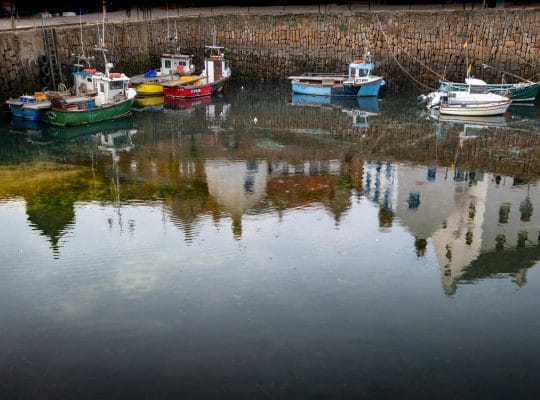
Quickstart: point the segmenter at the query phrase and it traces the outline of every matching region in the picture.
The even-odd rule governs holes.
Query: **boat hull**
[[[198,97],[209,96],[221,92],[227,83],[228,79],[223,79],[212,83],[199,85],[182,85],[180,84],[175,86],[165,87],[163,92],[165,97],[176,98],[194,98]]]
[[[508,92],[511,96],[510,99],[514,102],[527,102],[534,101],[538,94],[540,87],[540,82],[534,82],[532,83],[510,84],[488,84],[487,87],[489,92],[501,95],[506,95]],[[439,83],[439,89],[443,91],[464,91],[468,89],[468,85],[465,83],[461,83],[441,81]]]
[[[142,83],[136,86],[137,95],[150,96],[158,95],[163,94],[163,87],[161,84],[157,83]]]
[[[41,110],[31,109],[27,109],[22,106],[13,105],[9,105],[10,110],[12,114],[16,117],[25,119],[30,120],[37,121],[41,120],[40,111]]]
[[[108,120],[122,117],[130,113],[133,104],[134,98],[131,98],[115,104],[103,107],[99,107],[91,109],[81,110],[64,110],[53,108],[41,111],[41,117],[44,122],[54,125],[66,126],[67,125],[82,125],[100,121]]]
[[[510,106],[511,101],[503,101],[505,102],[489,103],[480,103],[458,104],[441,104],[439,111],[441,115],[466,116],[491,116],[504,114]]]
[[[378,78],[372,81],[360,84],[353,85],[343,84],[336,84],[331,86],[321,85],[313,83],[292,82],[292,92],[298,94],[307,95],[326,96],[343,97],[354,96],[365,97],[378,96],[380,89],[384,84],[384,80],[382,78]]]

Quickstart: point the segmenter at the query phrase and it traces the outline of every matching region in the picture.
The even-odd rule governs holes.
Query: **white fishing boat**
[[[446,115],[469,116],[482,116],[499,115],[505,113],[512,102],[509,97],[488,92],[488,86],[484,81],[473,78],[467,78],[465,82],[467,86],[466,90],[460,91],[436,91],[422,97],[428,109],[438,109],[441,114]]]

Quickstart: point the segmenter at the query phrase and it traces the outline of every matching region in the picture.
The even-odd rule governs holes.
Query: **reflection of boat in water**
[[[501,115],[495,116],[458,116],[441,114],[436,110],[431,109],[428,113],[429,117],[435,122],[436,122],[439,130],[438,135],[440,135],[444,132],[442,129],[443,125],[447,129],[454,127],[462,127],[463,131],[459,135],[460,139],[467,139],[476,138],[479,134],[481,130],[488,129],[508,128],[508,122],[505,116]]]
[[[107,120],[98,122],[87,125],[69,126],[49,126],[43,129],[47,134],[57,140],[70,140],[80,136],[94,134],[109,131],[134,129],[134,122],[132,116],[130,115],[119,119]]]
[[[26,119],[15,117],[11,121],[11,125],[15,130],[19,132],[23,132],[29,134],[41,134],[41,126],[40,121],[36,120]]]
[[[167,107],[171,109],[192,109],[208,105],[215,103],[220,102],[221,97],[203,96],[205,97],[191,98],[183,98],[165,97],[164,101]]]
[[[377,97],[351,97],[347,98],[339,97],[323,96],[300,94],[292,94],[292,105],[318,106],[325,107],[323,106],[335,107],[343,109],[350,108],[359,108],[370,112],[377,113],[380,111],[379,100]]]
[[[323,96],[299,94],[293,94],[291,104],[296,105],[318,107],[327,108],[330,110],[335,109],[339,109],[351,117],[353,121],[353,127],[364,128],[370,127],[367,118],[378,114],[380,110],[379,103],[379,99],[376,97],[339,97]]]
[[[117,130],[98,133],[95,137],[98,145],[98,149],[103,152],[110,153],[114,156],[117,152],[122,151],[126,151],[128,152],[134,148],[133,140],[133,136],[137,133],[137,129],[117,129]]]
[[[520,117],[530,119],[535,119],[540,117],[540,111],[535,107],[534,103],[512,103],[508,110],[512,116]]]
[[[505,117],[501,115],[497,116],[453,116],[441,114],[438,117],[438,121],[442,122],[472,126],[480,128],[495,127],[507,127],[507,121]]]
[[[152,96],[136,97],[133,108],[134,111],[148,111],[152,112],[155,111],[159,111],[163,109],[164,102],[164,98],[163,94],[158,96]]]

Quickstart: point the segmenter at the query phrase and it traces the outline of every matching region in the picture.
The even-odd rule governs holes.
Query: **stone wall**
[[[440,74],[450,79],[464,79],[466,54],[472,66],[472,74],[490,81],[501,81],[501,73],[495,70],[482,68],[483,63],[517,75],[538,80],[540,76],[540,8],[508,10],[504,9],[358,12],[338,14],[223,15],[219,16],[179,17],[157,20],[105,24],[106,43],[116,67],[130,74],[141,73],[151,67],[157,67],[160,53],[171,49],[168,45],[177,33],[178,43],[183,52],[191,52],[195,57],[196,66],[201,67],[204,46],[212,43],[215,34],[217,44],[224,46],[235,77],[255,77],[261,79],[283,79],[290,75],[310,71],[331,72],[344,71],[349,61],[368,49],[372,52],[380,73],[384,75],[390,88],[416,87],[420,92],[435,86]],[[0,88],[5,97],[16,94],[23,90],[40,89],[37,56],[43,53],[42,29],[0,32]],[[63,61],[69,63],[72,55],[80,53],[80,26],[74,25],[56,27]],[[86,49],[91,49],[97,44],[97,25],[84,25],[82,30]],[[467,51],[462,47],[467,41]]]

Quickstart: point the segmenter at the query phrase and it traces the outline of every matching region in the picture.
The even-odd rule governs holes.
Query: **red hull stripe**
[[[182,98],[191,98],[195,97],[208,96],[214,94],[218,92],[222,89],[225,84],[225,80],[221,82],[215,82],[211,84],[195,86],[184,86],[180,85],[172,87],[164,87],[164,96]]]

